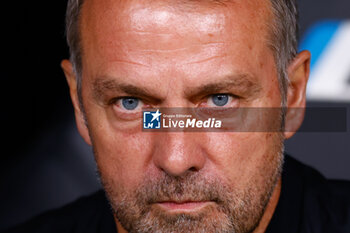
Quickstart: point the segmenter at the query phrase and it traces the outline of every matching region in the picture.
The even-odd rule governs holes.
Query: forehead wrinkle
[[[167,53],[176,52],[180,52],[192,49],[204,47],[205,50],[207,46],[209,49],[210,47],[215,46],[221,45],[226,43],[222,42],[206,42],[208,43],[203,43],[199,44],[197,43],[190,45],[186,46],[186,47],[170,49],[138,49],[135,51],[148,52]],[[131,48],[130,51],[133,51]],[[217,47],[213,47],[215,48]]]
[[[197,64],[210,61],[215,59],[222,58],[226,55],[221,56],[217,55],[219,56],[214,56],[199,60],[193,61],[186,63],[187,64]]]
[[[134,65],[145,67],[149,68],[151,66],[138,62],[134,62],[129,60],[123,59],[114,59],[113,62],[120,63],[124,63]]]

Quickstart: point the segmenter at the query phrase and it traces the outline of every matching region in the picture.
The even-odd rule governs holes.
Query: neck
[[[252,232],[255,233],[264,233],[266,230],[271,220],[277,206],[281,191],[281,177],[280,177],[272,194],[270,200],[267,205],[266,208],[266,209],[260,221],[258,227]]]

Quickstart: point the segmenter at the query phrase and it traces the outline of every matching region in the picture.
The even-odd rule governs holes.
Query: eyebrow
[[[118,81],[114,78],[108,77],[101,77],[103,78],[98,78],[94,81],[93,86],[93,94],[94,98],[98,101],[102,100],[106,94],[106,92],[122,92],[129,96],[138,97],[147,99],[159,102],[161,98],[160,97],[156,97],[154,93],[150,91],[145,88],[141,88],[137,86],[131,84],[123,83]]]
[[[247,96],[253,96],[261,91],[261,85],[256,81],[252,81],[257,79],[252,76],[248,74],[236,74],[234,75],[229,75],[222,78],[217,78],[211,83],[196,87],[190,87],[191,90],[186,91],[185,94],[186,97],[193,100],[198,97],[202,97],[208,95],[228,91],[234,89],[240,92],[236,94],[243,94]],[[99,77],[94,81],[93,86],[93,94],[94,98],[98,101],[103,101],[105,96],[106,96],[106,92],[122,92],[126,94],[124,95],[131,96],[146,99],[153,102],[161,102],[164,98],[157,96],[155,92],[148,89],[144,87],[139,87],[132,84],[124,83],[119,81],[114,78],[110,77]]]
[[[252,80],[257,80],[255,77],[249,74],[236,74],[234,75],[228,75],[223,78],[217,79],[216,78],[214,82],[192,89],[196,91],[190,91],[185,95],[190,98],[194,98],[198,96],[203,96],[218,93],[225,91],[229,91],[234,89],[240,93],[236,94],[242,94],[252,97],[256,95],[260,92],[262,88],[259,82]]]

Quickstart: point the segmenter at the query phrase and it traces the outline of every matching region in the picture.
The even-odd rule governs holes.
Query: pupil
[[[227,104],[228,102],[228,95],[214,95],[212,99],[213,103],[218,106],[223,106]]]
[[[130,110],[134,110],[138,105],[138,99],[134,98],[125,98],[123,99],[122,100],[122,104],[125,109]]]

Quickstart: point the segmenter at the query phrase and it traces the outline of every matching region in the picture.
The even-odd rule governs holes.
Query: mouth
[[[177,201],[169,200],[167,201],[158,202],[154,203],[154,204],[158,206],[162,209],[169,212],[188,212],[188,213],[192,212],[196,212],[210,205],[212,205],[215,203],[212,201],[191,201],[193,200],[185,201]]]

